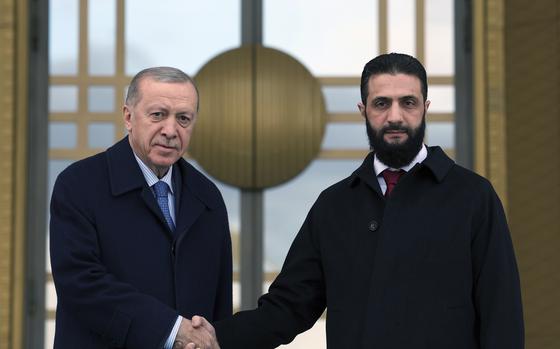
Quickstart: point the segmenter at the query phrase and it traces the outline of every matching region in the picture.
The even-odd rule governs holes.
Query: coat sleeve
[[[485,196],[481,201],[477,215],[478,219],[474,231],[472,243],[472,253],[474,285],[474,301],[478,319],[481,349],[503,348],[520,349],[524,348],[524,329],[519,276],[511,238],[503,208],[499,199],[490,184],[486,182]]]
[[[312,209],[291,246],[281,271],[270,287],[269,292],[260,298],[256,309],[237,313],[231,318],[215,323],[216,332],[221,349],[248,348],[257,348],[261,349],[272,348],[291,342],[296,335],[312,327],[325,309],[325,284],[321,262],[319,239],[313,231],[314,214]]]
[[[58,312],[63,311],[83,327],[96,334],[110,347],[143,348],[150,349],[161,348],[172,328],[178,313],[155,298],[142,293],[130,285],[120,281],[106,269],[101,259],[97,238],[95,219],[86,203],[88,199],[80,194],[80,182],[71,173],[63,172],[58,178],[54,188],[51,203],[50,238],[50,250],[53,276],[59,301]]]

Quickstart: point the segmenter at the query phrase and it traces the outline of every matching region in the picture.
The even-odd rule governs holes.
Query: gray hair
[[[171,67],[150,67],[152,68],[147,68],[137,73],[133,78],[128,88],[125,103],[128,105],[134,106],[141,98],[139,86],[142,80],[148,78],[158,82],[173,83],[190,83],[195,87],[197,98],[197,112],[199,105],[199,92],[195,82],[191,77],[179,69]]]

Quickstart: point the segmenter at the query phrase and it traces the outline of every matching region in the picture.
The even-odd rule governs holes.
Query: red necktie
[[[385,197],[388,197],[391,193],[400,178],[405,172],[404,170],[393,171],[388,169],[386,169],[381,173],[387,185],[387,188],[385,193]]]

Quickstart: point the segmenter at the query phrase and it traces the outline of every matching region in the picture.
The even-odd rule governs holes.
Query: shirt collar
[[[160,180],[168,184],[169,187],[172,195],[174,191],[172,183],[172,174],[173,166],[171,166],[165,175],[160,179],[157,176],[138,156],[134,153],[135,158],[140,168],[149,187],[151,187]]]
[[[422,145],[421,149],[413,160],[407,165],[399,168],[407,172],[411,170],[417,163],[422,163],[427,157],[428,153],[425,145]],[[374,156],[374,169],[376,176],[379,176],[385,169],[398,170],[400,169],[391,168],[379,160],[376,154]]]

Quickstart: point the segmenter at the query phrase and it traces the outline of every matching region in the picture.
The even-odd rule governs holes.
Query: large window
[[[454,156],[454,100],[453,1],[447,0],[305,0],[264,1],[263,6],[263,45],[282,50],[299,60],[321,82],[328,115],[328,124],[319,157],[292,181],[265,191],[265,284],[269,283],[279,270],[291,243],[312,204],[322,189],[350,174],[361,162],[369,149],[363,119],[358,113],[356,105],[359,100],[359,76],[365,63],[379,53],[393,51],[413,54],[425,63],[429,75],[431,108],[428,114],[427,143],[441,145],[450,155]],[[189,0],[50,0],[50,53],[49,196],[57,174],[72,162],[103,150],[125,135],[120,111],[126,87],[132,76],[144,67],[164,65],[176,66],[193,76],[210,59],[219,53],[240,46],[241,8],[240,0],[202,1]],[[218,183],[226,201],[235,251],[239,238],[239,189]],[[47,326],[45,348],[52,348],[56,298],[49,267],[47,267]],[[323,319],[310,332],[297,338],[288,348],[325,348]],[[236,268],[235,306],[239,305],[238,272]],[[239,255],[234,255],[237,269]]]

